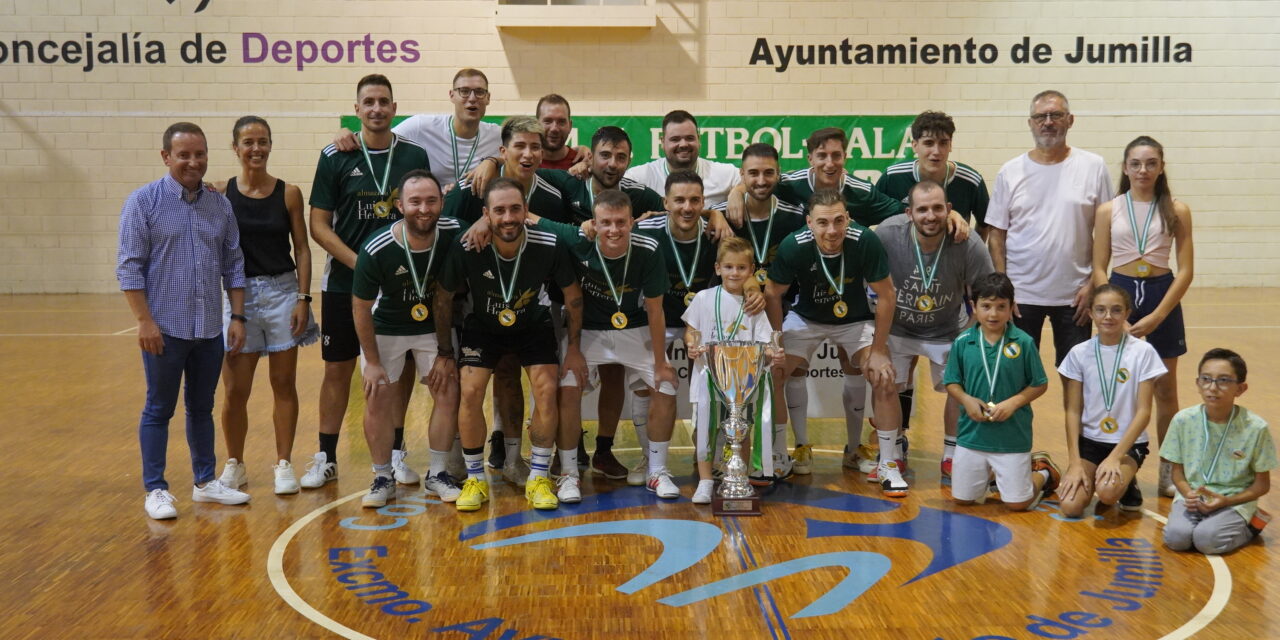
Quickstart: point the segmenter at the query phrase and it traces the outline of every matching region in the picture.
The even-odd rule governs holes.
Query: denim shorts
[[[292,334],[290,328],[291,315],[298,301],[297,295],[299,291],[296,270],[272,276],[247,277],[244,291],[245,340],[241,353],[271,353],[311,344],[318,340],[319,329],[309,309],[306,328],[297,337]],[[230,302],[224,295],[224,333],[230,322]]]

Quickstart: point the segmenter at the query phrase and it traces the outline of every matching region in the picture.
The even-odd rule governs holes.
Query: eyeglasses
[[[1054,112],[1031,114],[1030,119],[1037,123],[1045,123],[1051,120],[1056,121],[1062,121],[1070,114],[1063,111],[1054,111]]]
[[[478,99],[483,99],[489,95],[489,91],[484,88],[455,87],[453,90],[460,96],[464,98],[469,98],[473,96]]]
[[[1196,378],[1197,384],[1201,387],[1206,389],[1211,387],[1220,388],[1226,388],[1239,382],[1237,379],[1225,376],[1216,378],[1208,375],[1201,375]]]

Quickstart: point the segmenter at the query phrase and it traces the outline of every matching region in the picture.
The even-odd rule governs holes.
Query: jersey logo
[[[468,347],[463,347],[461,351],[464,358],[480,358],[480,352],[476,349]]]
[[[1016,343],[1009,343],[1004,347],[1003,352],[1006,358],[1015,359],[1019,357],[1021,353],[1021,347]]]
[[[516,310],[520,310],[528,304],[533,301],[535,293],[535,289],[525,289],[513,303],[512,308]]]
[[[394,273],[395,276],[399,276],[408,273],[408,272],[403,265],[400,265]]]
[[[485,270],[482,274],[484,277],[492,280],[495,279],[494,276],[490,270]]]
[[[351,177],[361,177],[365,174],[361,171],[359,167],[355,167],[348,175]]]
[[[1122,367],[1117,371],[1116,378],[1119,383],[1123,384],[1127,382],[1130,377],[1130,373],[1127,369]]]

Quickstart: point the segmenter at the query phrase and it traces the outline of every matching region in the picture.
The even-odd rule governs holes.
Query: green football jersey
[[[699,221],[696,240],[683,241],[675,240],[668,230],[669,214],[646,219],[637,223],[634,232],[657,240],[663,257],[668,284],[663,301],[666,327],[685,327],[682,317],[692,299],[691,294],[710,287],[715,277],[715,260],[717,248],[716,243],[704,234],[705,222]],[[689,276],[690,282],[687,287],[684,281],[685,274]]]
[[[752,246],[759,266],[766,269],[772,264],[779,246],[785,238],[793,233],[806,227],[806,213],[802,206],[777,198],[772,201],[776,206],[769,218],[762,220],[747,220],[742,227],[735,229],[735,234],[749,242]],[[720,203],[711,208],[723,212],[727,211],[727,203]]]
[[[309,201],[310,206],[332,212],[331,226],[346,246],[357,252],[375,232],[402,217],[393,204],[399,195],[396,187],[404,174],[415,169],[430,169],[427,153],[422,147],[397,135],[390,149],[369,150],[368,162],[360,149],[341,153],[333,144],[325,147],[318,160]],[[322,292],[351,293],[352,269],[327,255],[322,281]],[[380,194],[376,184],[386,172],[389,157],[391,165],[386,184],[386,192]]]
[[[436,226],[436,238],[431,249],[412,251],[412,266],[403,243],[403,225],[390,225],[374,235],[358,254],[352,285],[352,295],[365,300],[375,300],[373,318],[376,334],[404,336],[434,333],[435,323],[426,315],[415,317],[411,310],[418,304],[424,304],[429,312],[432,308],[435,285],[462,230],[456,220],[441,217]],[[420,297],[415,289],[414,272],[424,287],[424,295]]]
[[[509,260],[499,256],[491,245],[478,252],[469,250],[458,243],[450,255],[441,278],[441,285],[445,290],[457,292],[465,285],[472,303],[468,320],[476,322],[486,331],[495,334],[514,334],[549,323],[548,301],[544,294],[544,288],[548,282],[562,288],[578,281],[572,262],[564,245],[554,234],[535,229],[526,229],[524,249],[517,257]],[[504,294],[504,285],[512,295],[508,300]]]
[[[539,170],[539,175],[561,192],[571,217],[569,220],[558,220],[563,222],[580,223],[592,218],[594,200],[591,180],[581,180],[562,170]],[[617,188],[627,195],[631,201],[633,217],[639,217],[645,213],[663,211],[665,207],[662,196],[635,180],[625,177],[618,183]]]
[[[852,220],[863,226],[870,227],[889,217],[904,212],[902,203],[875,190],[871,184],[846,172],[841,189],[848,212]],[[779,199],[801,207],[807,212],[808,202],[815,190],[811,168],[784,174],[774,193]]]
[[[972,216],[978,225],[983,225],[989,201],[988,190],[983,178],[976,170],[962,163],[956,162],[954,171],[944,186],[946,195],[953,209],[968,219]],[[920,180],[916,160],[910,160],[892,165],[883,173],[875,185],[875,190],[901,202],[904,211],[910,189]]]
[[[665,264],[657,241],[650,237],[632,232],[629,251],[623,256],[602,261],[595,242],[587,239],[577,226],[543,219],[533,228],[555,234],[566,246],[578,272],[584,298],[584,330],[609,330],[618,329],[611,322],[613,315],[620,311],[627,317],[626,329],[648,326],[648,318],[643,299],[662,296],[669,287]],[[610,277],[621,297],[621,303],[616,302],[609,284]]]
[[[841,254],[837,256],[822,256],[811,230],[806,228],[787,237],[781,244],[768,273],[768,279],[783,285],[799,284],[799,293],[792,310],[809,321],[822,324],[845,324],[874,319],[874,314],[869,306],[863,282],[877,282],[889,276],[888,260],[883,246],[875,233],[854,222],[846,230]],[[836,314],[837,304],[842,302],[846,310],[844,314]],[[842,293],[837,290],[832,281],[842,283]],[[844,278],[840,277],[843,263]]]
[[[537,169],[533,185],[526,195],[527,210],[539,216],[566,223],[572,219],[561,190],[552,185],[543,175],[555,170]],[[484,203],[482,194],[473,193],[472,181],[464,179],[458,187],[450,191],[445,198],[443,215],[459,219],[466,225],[472,225],[483,216]]]

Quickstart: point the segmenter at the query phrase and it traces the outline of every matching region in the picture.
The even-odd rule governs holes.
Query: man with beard
[[[535,118],[542,124],[545,131],[546,144],[541,168],[567,170],[579,161],[580,155],[577,149],[566,144],[573,127],[570,106],[564,96],[553,93],[540,98],[535,109]]]
[[[732,188],[739,183],[739,171],[735,165],[710,161],[699,157],[701,147],[696,119],[688,111],[677,110],[667,113],[662,122],[662,144],[664,156],[647,163],[631,167],[625,175],[657,192],[664,191],[667,176],[678,170],[692,170],[703,179],[706,205],[710,207],[724,201]]]
[[[630,165],[632,148],[631,140],[624,130],[615,126],[603,126],[592,135],[589,175],[584,179],[579,179],[564,171],[540,171],[539,175],[560,190],[571,214],[571,222],[580,223],[592,219],[593,200],[596,194],[605,189],[619,189],[630,197],[634,214],[663,211],[663,198],[658,193],[633,179],[625,176]]]
[[[438,181],[426,170],[413,170],[401,178],[396,205],[405,217],[375,234],[361,250],[354,270],[352,287],[354,320],[361,347],[366,404],[364,430],[375,477],[361,504],[369,509],[382,506],[395,497],[396,483],[392,469],[393,429],[392,416],[398,399],[409,395],[400,386],[414,383],[401,378],[407,356],[412,353],[422,381],[429,384],[434,406],[429,427],[430,469],[425,492],[449,503],[458,497],[459,490],[445,471],[446,456],[455,436],[458,401],[458,382],[451,376],[429,376],[437,362],[437,325],[428,322],[436,280],[461,229],[456,219],[440,219],[443,198]],[[439,335],[447,335],[450,330],[446,324]]]

